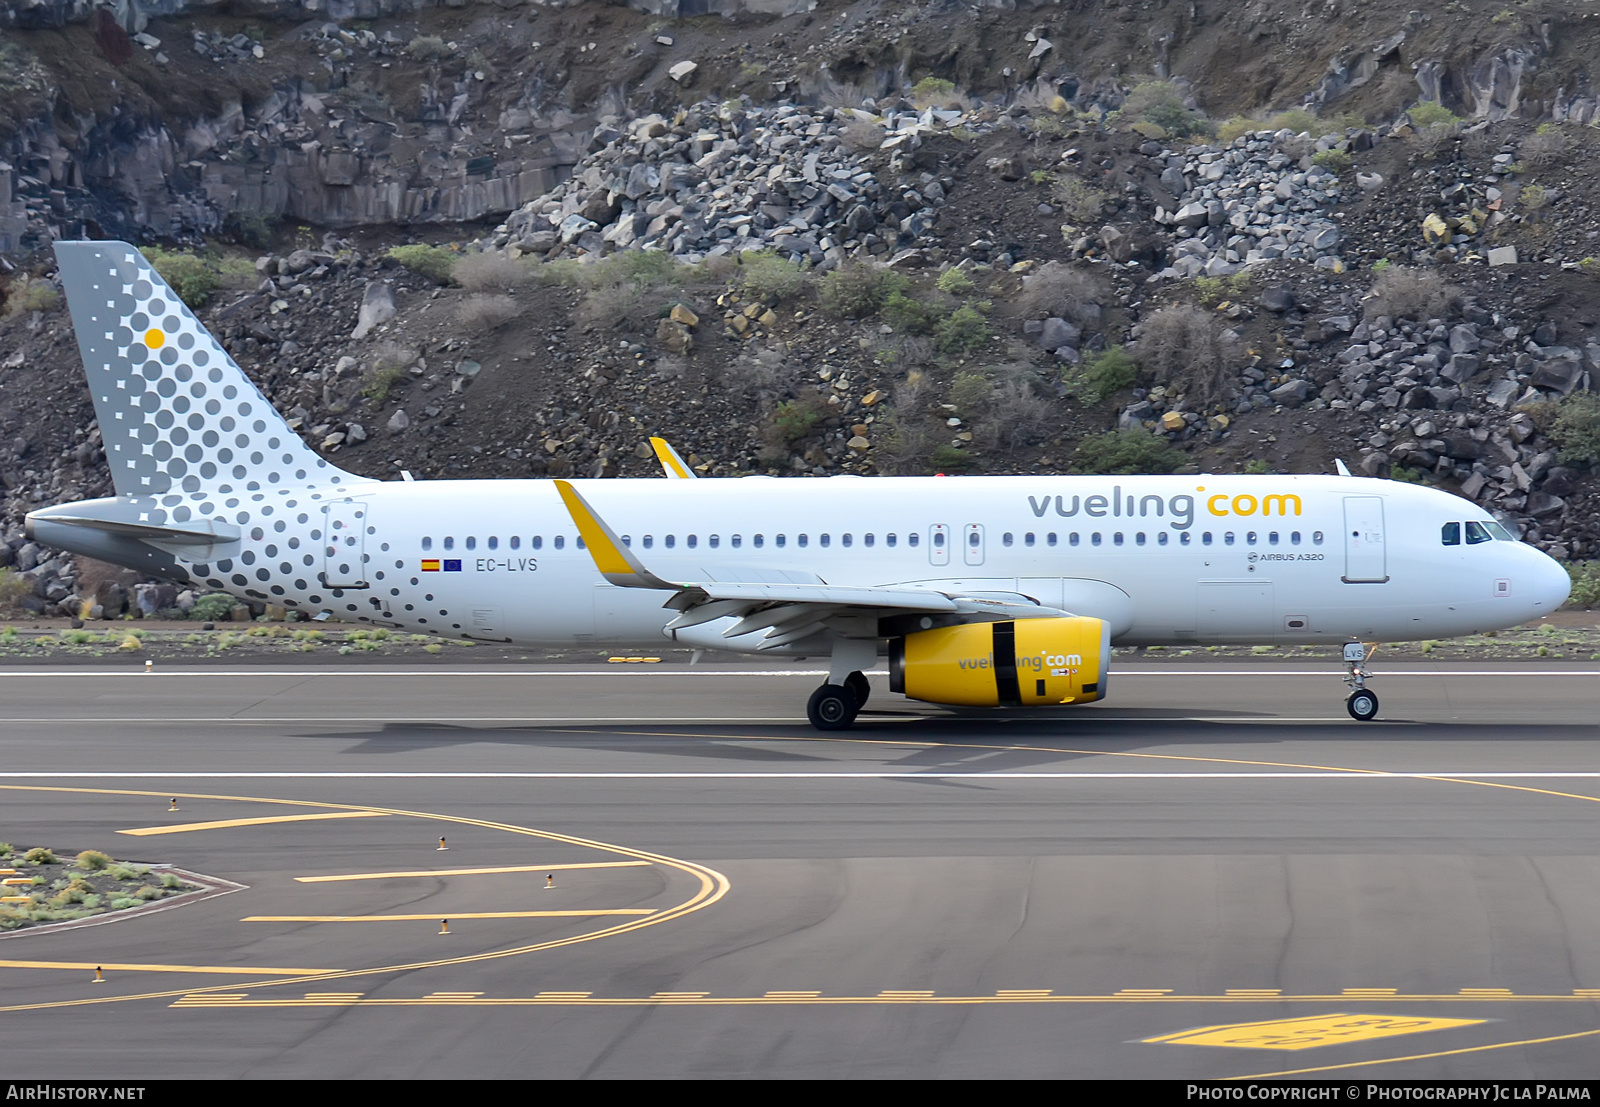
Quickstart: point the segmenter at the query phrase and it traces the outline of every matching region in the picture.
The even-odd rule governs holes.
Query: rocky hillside
[[[22,543],[19,520],[33,506],[108,491],[97,433],[46,245],[53,237],[114,234],[141,242],[310,443],[350,470],[381,476],[651,475],[648,434],[665,433],[700,472],[1328,471],[1337,457],[1359,472],[1431,483],[1481,502],[1557,557],[1584,559],[1600,550],[1592,509],[1600,417],[1589,374],[1600,368],[1600,229],[1588,65],[1599,25],[1579,3],[1499,7],[1455,1],[1401,13],[1366,4],[1216,6],[1090,2],[993,7],[730,1],[717,14],[681,17],[658,2],[453,6],[255,2],[246,8],[0,0],[0,486],[0,561],[23,575],[12,602],[72,615],[91,607],[108,576]]]

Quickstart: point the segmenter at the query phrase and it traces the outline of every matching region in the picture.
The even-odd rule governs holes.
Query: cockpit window
[[[1461,524],[1457,522],[1446,522],[1441,529],[1441,544],[1447,546],[1459,545],[1461,541]]]
[[[1516,537],[1509,532],[1503,525],[1497,522],[1490,521],[1482,524],[1496,540],[1513,542],[1517,541]]]
[[[1493,540],[1493,536],[1484,523],[1476,521],[1467,521],[1465,525],[1465,538],[1467,544],[1479,544]]]

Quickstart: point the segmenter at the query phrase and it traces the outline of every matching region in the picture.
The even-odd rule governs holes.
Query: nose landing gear
[[[1364,665],[1371,655],[1361,642],[1351,642],[1344,645],[1343,656],[1347,669],[1344,681],[1352,690],[1347,700],[1347,710],[1354,720],[1365,722],[1375,718],[1379,709],[1379,700],[1375,693],[1366,687],[1366,680],[1373,675]]]

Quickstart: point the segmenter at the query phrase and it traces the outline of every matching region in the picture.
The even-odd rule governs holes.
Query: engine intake
[[[1024,706],[1089,703],[1105,697],[1110,657],[1110,625],[1103,620],[1087,617],[1056,617],[1005,622],[979,623],[920,631],[889,640],[890,690],[920,701],[960,706]]]

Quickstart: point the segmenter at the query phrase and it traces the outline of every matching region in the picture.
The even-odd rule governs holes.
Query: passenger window
[[[825,533],[819,536],[819,545],[822,547],[828,547],[830,544],[830,535]],[[803,535],[801,544],[804,545],[804,537]]]
[[[687,536],[686,543],[688,548],[693,549],[697,547],[698,540],[696,535],[690,534],[692,535]]]
[[[850,547],[852,544],[852,536],[848,533],[841,535],[841,545],[844,547]]]
[[[653,535],[645,535],[642,539],[642,544],[645,549],[650,549],[653,545]]]
[[[487,540],[487,548],[490,550],[494,550],[498,548],[498,538],[495,536],[490,536]]]
[[[1225,545],[1233,545],[1235,541],[1235,536],[1233,532],[1224,532],[1223,540]]]
[[[809,539],[807,534],[802,533],[797,536],[797,545],[802,548],[807,547]],[[779,544],[782,545],[782,537],[780,534],[779,539]]]
[[[1479,544],[1492,541],[1493,537],[1487,528],[1479,521],[1468,521],[1465,525],[1465,539],[1467,544]]]
[[[897,537],[895,533],[890,533],[886,535],[886,544],[891,548],[896,546],[897,542]]]
[[[443,541],[443,548],[446,550],[452,550],[454,547],[454,541],[453,536],[446,536]]]
[[[542,536],[533,536],[531,540],[531,548],[535,550],[540,550],[542,547]]]
[[[1246,533],[1246,542],[1250,545],[1255,545],[1257,542],[1257,533],[1253,531]]]
[[[1185,531],[1180,532],[1180,545],[1186,545],[1191,544],[1192,538],[1191,532]]]
[[[762,548],[764,544],[764,536],[760,534],[756,534],[753,538],[753,544],[755,548]]]
[[[465,548],[468,550],[474,550],[476,547],[476,540],[475,536],[468,536],[465,541]]]
[[[1091,535],[1091,544],[1095,546],[1100,546],[1102,543],[1102,536],[1100,532],[1093,532]]]
[[[786,535],[782,534],[775,535],[775,545],[780,548],[786,547]]]
[[[1275,545],[1279,544],[1279,533],[1274,531],[1275,532],[1269,532],[1268,537],[1268,543],[1271,545]]]
[[[935,532],[933,539],[933,544],[936,549],[942,549],[945,544],[945,534],[942,532]]]
[[[1076,532],[1069,533],[1069,545],[1075,547],[1080,544],[1080,535]]]
[[[1031,547],[1035,545],[1035,536],[1031,531],[1024,534],[1024,546]]]
[[[1002,545],[1010,548],[1013,544],[1013,535],[1009,532],[1005,532],[1002,536]],[[975,533],[972,537],[972,544],[976,547],[978,537]]]
[[[1047,536],[1047,545],[1054,548],[1058,543],[1056,532],[1050,532]]]
[[[432,537],[423,537],[421,545],[422,550],[427,551],[432,549]]]
[[[920,545],[920,534],[915,532],[908,534],[907,538],[908,546],[915,548]]]
[[[1136,545],[1143,546],[1146,544],[1146,537],[1144,532],[1137,532],[1135,536],[1135,541]]]
[[[1441,529],[1441,544],[1447,546],[1454,546],[1461,544],[1461,526],[1459,522],[1446,522]]]
[[[513,535],[509,539],[509,547],[513,550],[520,549],[521,541],[520,536]]]
[[[1213,536],[1211,532],[1204,532],[1202,535],[1202,544],[1208,546],[1213,544]]]
[[[736,534],[730,537],[730,544],[732,548],[740,548],[742,544],[742,536]]]
[[[670,549],[675,547],[675,536],[670,534],[664,537],[664,544],[666,548]]]
[[[1290,541],[1292,545],[1299,545],[1301,542],[1301,534],[1297,531],[1290,532]]]
[[[873,533],[866,533],[863,539],[864,546],[870,548],[874,546],[875,540]]]
[[[1157,539],[1157,544],[1164,546],[1168,544],[1170,539],[1168,532],[1164,531],[1158,532]]]
[[[1321,545],[1323,542],[1323,532],[1319,531],[1314,531],[1312,535],[1312,541],[1314,545]]]
[[[631,535],[625,535],[620,536],[624,546],[631,548]]]
[[[580,550],[586,549],[586,545],[583,537],[580,535],[575,538],[576,547]]]
[[[553,538],[553,545],[555,549],[560,550],[564,548],[564,536],[558,535]]]
[[[713,534],[708,536],[708,547],[714,549],[719,548],[720,542],[720,535]]]
[[[1113,541],[1114,545],[1120,546],[1124,544],[1124,536],[1122,532],[1115,532],[1113,536]]]

